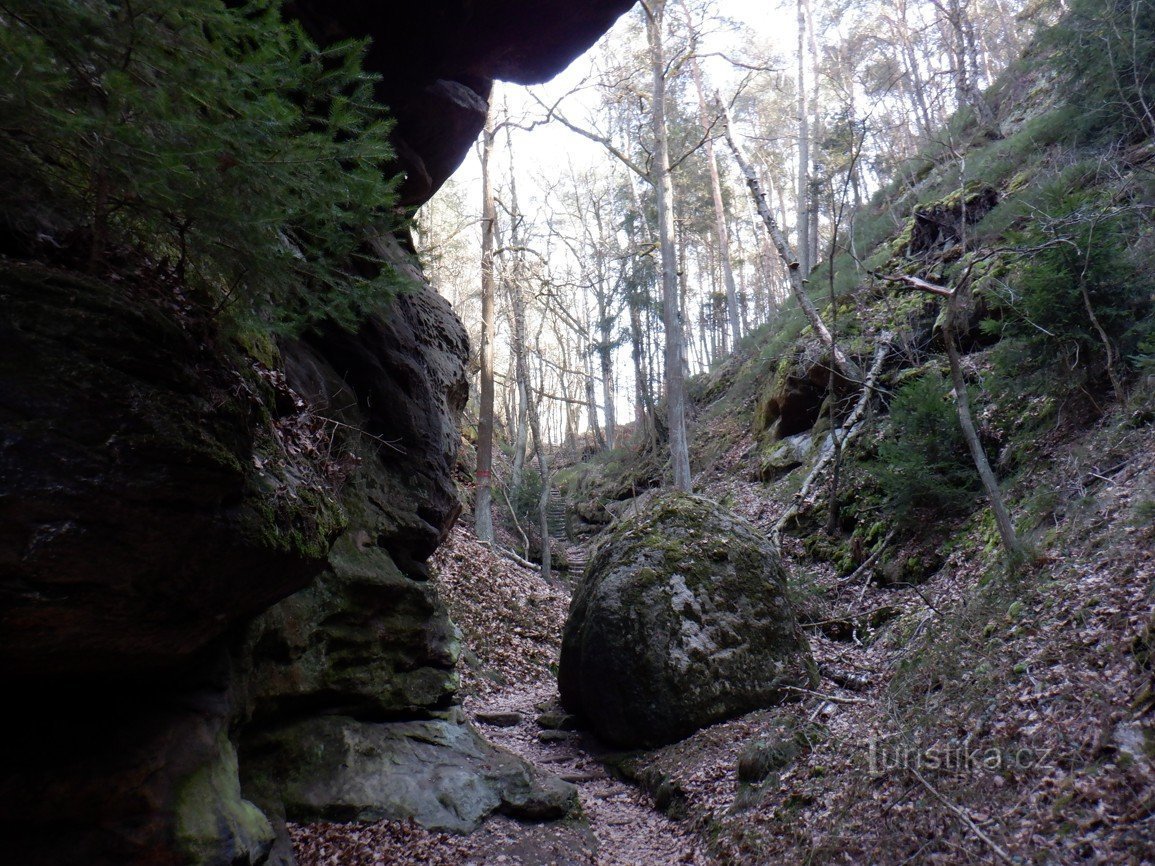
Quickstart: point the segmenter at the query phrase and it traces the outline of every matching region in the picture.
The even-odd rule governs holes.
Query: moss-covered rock
[[[265,862],[275,839],[270,822],[257,807],[241,797],[236,752],[223,727],[217,736],[217,759],[202,766],[188,776],[178,787],[174,813],[178,848],[193,864],[257,864]]]
[[[671,742],[720,719],[777,702],[789,694],[785,687],[811,684],[814,666],[786,593],[786,576],[775,549],[754,527],[704,498],[676,493],[661,494],[611,529],[598,549],[574,597],[563,638],[559,682],[565,708],[585,718],[600,736],[619,747],[650,746]]]
[[[801,344],[793,351],[783,356],[773,379],[763,390],[757,404],[754,417],[754,434],[765,436],[770,443],[809,431],[818,420],[831,384],[831,363],[823,346],[814,339]],[[841,391],[848,384],[838,378],[834,385]]]

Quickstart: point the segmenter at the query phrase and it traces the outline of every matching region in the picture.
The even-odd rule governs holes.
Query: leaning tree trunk
[[[1005,550],[1012,565],[1019,564],[1025,557],[1025,550],[1019,539],[1005,504],[995,475],[989,463],[973,420],[954,325],[956,289],[946,301],[943,331],[956,399],[956,407],[963,434],[988,497]]]
[[[780,229],[767,201],[756,173],[733,134],[728,113],[721,101],[717,100],[718,109],[722,117],[723,129],[728,144],[746,180],[751,196],[768,232],[787,271],[792,292],[816,334],[830,352],[838,372],[852,381],[862,381],[861,369],[840,349],[806,291],[806,282],[802,265]]]
[[[990,465],[973,420],[955,326],[956,306],[961,288],[968,283],[962,282],[952,290],[913,276],[899,275],[882,277],[889,282],[903,284],[917,290],[940,297],[944,300],[943,335],[947,352],[960,426],[995,517],[998,530],[1011,565],[1015,566],[1026,558],[1026,550],[1018,537],[1005,503],[995,475]]]

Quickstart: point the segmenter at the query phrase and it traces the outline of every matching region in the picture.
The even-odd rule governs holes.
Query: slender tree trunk
[[[682,329],[677,278],[674,229],[673,193],[665,112],[666,89],[664,48],[662,37],[662,23],[665,0],[652,0],[644,4],[652,79],[652,128],[657,147],[652,171],[657,200],[659,224],[659,241],[662,263],[663,304],[666,345],[665,355],[668,434],[675,489],[691,492],[692,485],[688,452],[682,342]]]
[[[495,135],[492,109],[488,115],[483,133],[481,162],[482,168],[482,289],[481,293],[482,311],[480,356],[480,401],[477,446],[477,468],[475,472],[475,534],[481,541],[492,542],[494,538],[491,483],[493,443],[494,397],[494,340],[495,326],[494,303],[495,284],[494,271],[494,240],[496,225],[496,212],[489,170]]]
[[[730,242],[719,171],[713,137],[709,135],[705,142],[705,154],[710,177],[715,219],[715,233],[717,238],[718,252],[726,295],[732,347],[736,347],[742,333],[742,323],[730,254]],[[704,133],[708,134],[714,121],[710,118],[707,97],[704,89],[700,67],[696,60],[691,60],[690,66],[699,102],[699,119]]]
[[[631,325],[631,344],[633,364],[635,376],[635,397],[636,417],[642,440],[656,446],[656,431],[653,422],[655,410],[652,394],[649,388],[649,375],[643,335],[641,311],[635,293],[630,293],[629,310]]]
[[[952,290],[916,277],[903,275],[882,277],[887,281],[906,285],[917,290],[940,297],[944,301],[943,332],[955,395],[957,412],[964,437],[995,517],[997,527],[1010,563],[1014,567],[1026,558],[1026,550],[1018,537],[1006,506],[996,477],[990,465],[973,419],[955,328],[956,306],[963,283]]]
[[[808,260],[812,269],[820,263],[820,246],[819,229],[821,181],[817,169],[817,164],[821,158],[819,146],[824,134],[821,122],[819,107],[820,100],[819,93],[819,54],[813,17],[810,0],[802,0],[807,24],[808,45],[811,64],[811,73],[808,103],[810,111],[809,138],[811,145],[810,161],[807,167],[810,179],[807,202],[810,220],[810,228],[808,233],[810,248]]]
[[[997,480],[987,458],[973,420],[954,327],[956,289],[947,299],[943,331],[956,398],[956,406],[961,428],[989,500],[1003,544],[1012,565],[1016,565],[1025,558],[1025,550],[1018,537],[1002,496]]]
[[[524,469],[528,445],[528,417],[527,402],[528,398],[526,383],[515,376],[517,383],[517,420],[511,480],[512,490],[519,490],[523,484]],[[524,327],[522,333],[514,337],[515,345],[524,346]]]
[[[797,262],[804,278],[809,275],[811,267],[810,251],[811,247],[810,239],[809,186],[808,180],[810,153],[809,111],[808,106],[805,64],[806,18],[804,0],[797,0],[797,52],[798,132],[797,199]]]
[[[611,333],[611,322],[604,306],[599,303],[599,319],[598,326],[600,341],[598,347],[598,354],[604,405],[606,445],[610,449],[615,448],[616,434],[616,412],[614,396],[613,365]]]
[[[549,580],[551,572],[551,562],[550,539],[548,521],[548,504],[551,481],[545,443],[542,437],[541,420],[539,415],[540,403],[536,398],[534,388],[530,380],[526,355],[523,351],[519,356],[519,378],[526,382],[527,413],[533,437],[535,454],[538,462],[541,485],[541,490],[538,502],[538,520],[541,549],[541,572],[543,579]],[[541,379],[544,386],[544,372]]]
[[[895,36],[900,44],[902,56],[905,60],[913,98],[919,123],[920,135],[925,138],[931,135],[935,127],[931,114],[925,90],[925,80],[911,35],[908,15],[907,0],[899,0],[897,13],[898,17],[895,23],[896,31]]]
[[[642,292],[648,305],[649,291],[635,271],[635,279],[627,295],[631,326],[631,339],[636,385],[636,412],[642,440],[655,448],[658,441],[655,404],[652,387],[647,340],[650,330],[643,328]],[[635,211],[639,215],[635,225],[644,228],[644,235],[640,238],[634,237],[630,240],[636,245],[640,241],[647,244],[652,242],[640,197],[631,180],[627,185]]]
[[[585,353],[585,366],[586,370],[585,385],[585,390],[587,410],[590,421],[590,426],[595,436],[595,441],[599,449],[606,449],[607,441],[603,433],[599,421],[596,397],[596,390],[592,359],[594,352],[594,347],[590,346]]]

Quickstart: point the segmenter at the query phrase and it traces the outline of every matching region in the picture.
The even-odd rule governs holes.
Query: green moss
[[[177,790],[174,812],[178,847],[192,864],[214,864],[224,862],[256,862],[260,851],[271,845],[274,835],[268,820],[256,806],[241,797],[236,753],[223,728],[216,741],[217,757],[191,774]]]

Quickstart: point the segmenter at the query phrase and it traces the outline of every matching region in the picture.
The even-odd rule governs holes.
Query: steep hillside
[[[1148,98],[1147,90],[1104,98],[1103,69],[1072,42],[1087,35],[1073,24],[1046,37],[986,95],[995,120],[983,124],[967,111],[855,219],[833,263],[810,274],[809,291],[842,348],[866,371],[879,371],[869,386],[833,372],[829,351],[790,306],[721,367],[692,383],[694,487],[779,538],[824,683],[799,703],[716,725],[672,746],[623,761],[621,771],[669,797],[727,862],[1150,862],[1155,788],[1155,726],[1151,656],[1155,591],[1155,237],[1155,131],[1132,105]],[[618,451],[567,473],[567,492],[575,512],[594,532],[640,490],[662,483],[664,471],[654,457]],[[959,421],[946,340],[955,340],[978,440],[995,474],[1023,551],[1007,552]],[[954,292],[953,320],[944,315],[945,292]]]

